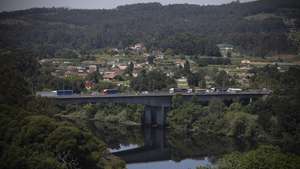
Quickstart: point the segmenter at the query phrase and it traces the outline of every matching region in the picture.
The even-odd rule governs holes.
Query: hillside
[[[181,53],[189,55],[206,55],[211,56],[215,55],[216,44],[223,43],[228,43],[234,45],[241,53],[254,56],[266,56],[275,54],[296,53],[299,47],[296,41],[291,34],[299,34],[300,16],[300,2],[297,0],[263,0],[255,2],[241,3],[236,2],[224,5],[214,6],[203,6],[183,4],[179,5],[170,5],[164,6],[158,3],[139,4],[122,6],[109,10],[84,10],[60,8],[37,8],[19,11],[7,12],[0,13],[0,48],[12,48],[14,47],[31,49],[41,57],[52,57],[64,49],[74,49],[83,54],[95,49],[110,47],[124,48],[136,42],[143,42],[148,48],[171,49],[176,53]]]

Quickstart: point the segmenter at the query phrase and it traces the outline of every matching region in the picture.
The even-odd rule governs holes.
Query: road
[[[185,96],[214,96],[239,95],[268,95],[272,93],[270,91],[254,90],[250,90],[252,91],[234,92],[213,92],[193,93],[178,93],[158,92],[154,92],[146,94],[136,93],[123,93],[106,95],[100,94],[93,95],[83,94],[79,94],[67,95],[59,96],[54,92],[37,92],[37,96],[52,98],[98,98],[105,98],[110,97],[108,98],[121,97],[140,97],[138,96],[144,97],[148,97],[146,96],[153,97],[157,97],[164,96],[162,97],[169,96],[174,96],[179,94]]]

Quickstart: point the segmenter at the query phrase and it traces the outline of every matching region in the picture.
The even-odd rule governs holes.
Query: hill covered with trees
[[[124,48],[130,45],[138,42],[142,42],[150,49],[160,49],[164,50],[171,49],[176,53],[180,53],[190,55],[200,55],[215,56],[216,45],[220,43],[228,43],[234,45],[238,50],[244,54],[256,56],[266,56],[281,53],[297,53],[299,46],[291,34],[291,30],[296,35],[300,24],[299,19],[300,2],[296,0],[261,0],[259,1],[244,3],[234,2],[227,4],[216,6],[203,6],[183,4],[164,6],[158,3],[139,4],[122,6],[108,10],[94,10],[55,8],[36,8],[18,11],[0,13],[0,48],[30,48],[41,57],[53,57],[59,53],[66,50],[75,50],[83,54],[88,53],[92,50],[96,49],[109,47]]]

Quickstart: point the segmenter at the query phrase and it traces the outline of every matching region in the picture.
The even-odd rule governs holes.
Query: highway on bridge
[[[52,92],[37,92],[37,95],[43,97],[53,98],[60,99],[70,99],[75,98],[73,99],[82,98],[109,98],[128,97],[168,97],[177,95],[188,96],[228,96],[249,95],[253,96],[254,95],[269,95],[272,93],[269,91],[264,91],[256,90],[254,91],[234,92],[213,92],[193,93],[179,93],[159,92],[154,92],[146,94],[130,93],[126,93],[110,94],[106,95],[102,94],[94,94],[96,95],[88,94],[83,94],[63,95],[56,95],[56,93]]]
[[[173,96],[180,94],[183,100],[188,101],[193,99],[201,103],[207,103],[212,100],[217,99],[221,100],[226,103],[230,103],[234,101],[239,101],[245,103],[250,103],[254,100],[260,98],[264,98],[272,93],[268,91],[252,91],[236,92],[216,92],[194,93],[171,93],[163,92],[143,94],[127,93],[114,94],[106,95],[67,95],[59,96],[52,92],[38,92],[37,95],[51,99],[58,104],[85,104],[92,103],[90,104],[103,103],[114,103],[137,104],[144,105],[145,109],[142,122],[147,125],[159,125],[163,126],[166,122],[166,113],[171,110]]]

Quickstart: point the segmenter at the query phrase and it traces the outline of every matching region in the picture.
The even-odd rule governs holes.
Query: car
[[[105,95],[108,95],[117,94],[120,92],[116,89],[104,89],[102,93]]]
[[[56,92],[57,96],[64,96],[73,95],[73,90],[57,90]]]
[[[187,89],[187,93],[189,93],[189,94],[193,93],[193,89]]]
[[[149,94],[149,92],[147,91],[142,91],[141,94]]]
[[[188,89],[182,88],[170,88],[169,91],[170,94],[181,93],[188,93]]]
[[[195,89],[195,93],[203,93],[207,92],[207,89]]]

